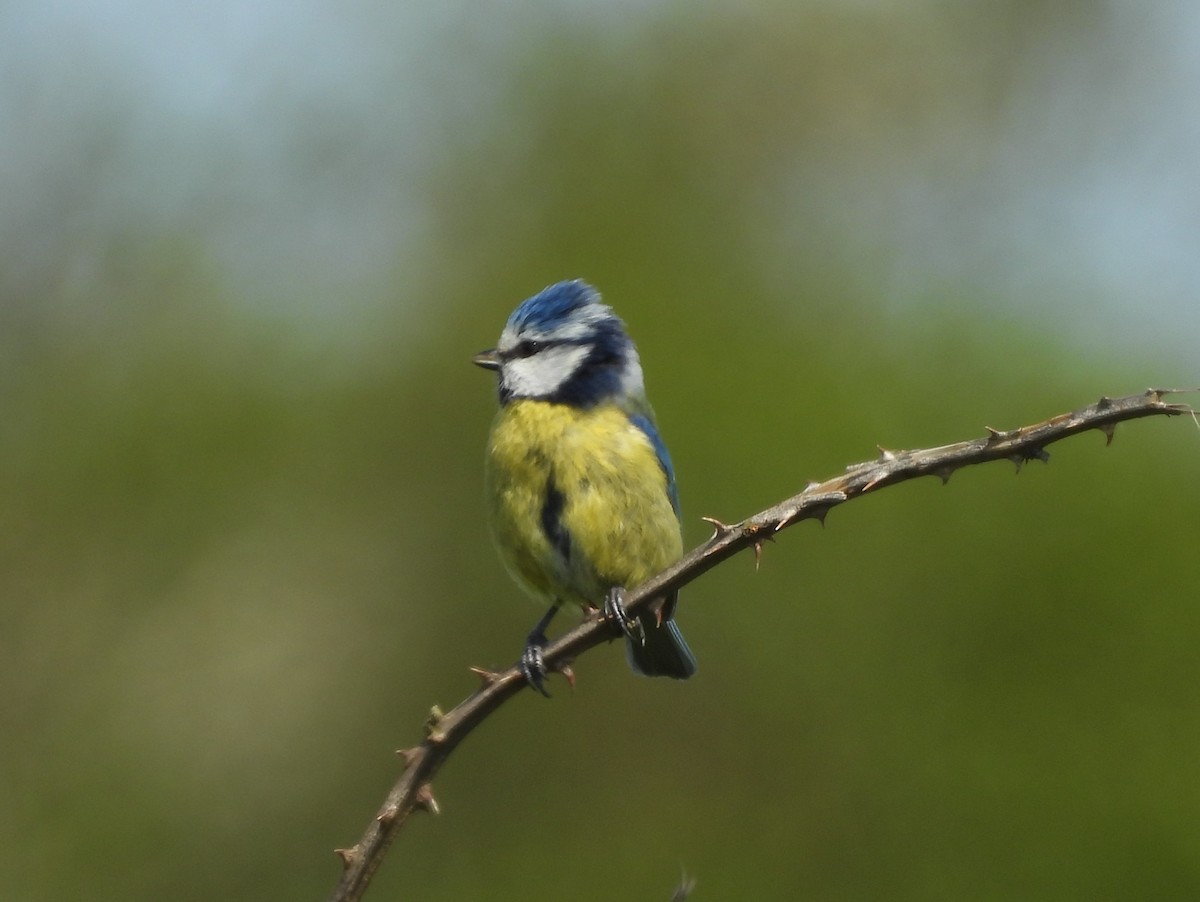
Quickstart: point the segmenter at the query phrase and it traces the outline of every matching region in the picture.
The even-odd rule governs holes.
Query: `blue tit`
[[[577,279],[554,284],[521,303],[510,316],[495,348],[474,356],[473,363],[498,373],[499,409],[491,429],[486,456],[486,488],[492,534],[505,565],[518,584],[551,607],[529,635],[520,664],[529,683],[543,694],[545,630],[561,604],[599,607],[626,632],[628,662],[636,673],[685,679],[696,671],[696,661],[673,619],[677,592],[635,620],[624,613],[622,594],[677,561],[683,553],[675,473],[646,398],[639,355],[622,322],[591,286]]]

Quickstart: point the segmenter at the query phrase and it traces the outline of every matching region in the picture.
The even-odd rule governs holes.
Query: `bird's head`
[[[523,398],[536,399],[587,407],[608,399],[642,395],[644,388],[638,353],[623,324],[610,307],[602,303],[598,291],[581,280],[557,282],[521,303],[512,313],[495,348],[471,358],[476,365],[498,371],[500,402]]]

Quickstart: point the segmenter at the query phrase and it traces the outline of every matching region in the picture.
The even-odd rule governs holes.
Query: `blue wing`
[[[632,413],[629,420],[648,437],[653,447],[667,480],[667,490],[673,508],[678,518],[680,513],[677,489],[674,470],[669,453],[652,419],[642,413]]]

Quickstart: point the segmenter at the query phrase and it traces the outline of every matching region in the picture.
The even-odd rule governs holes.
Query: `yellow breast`
[[[666,476],[648,437],[614,404],[583,410],[542,401],[518,400],[501,408],[492,427],[487,456],[487,482],[493,535],[513,576],[539,599],[599,604],[609,587],[636,585],[682,556],[682,542],[678,520],[669,500]]]

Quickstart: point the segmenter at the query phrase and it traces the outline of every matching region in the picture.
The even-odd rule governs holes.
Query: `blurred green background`
[[[520,299],[561,277],[593,280],[630,325],[680,478],[689,545],[708,536],[700,515],[737,520],[886,447],[935,445],[1033,421],[1146,385],[1197,384],[1200,16],[1191,4],[754,2],[376,3],[39,3],[0,4],[0,579],[0,897],[13,900],[324,899],[340,873],[332,849],[355,842],[399,769],[391,750],[415,742],[430,704],[453,705],[476,685],[466,666],[510,664],[539,611],[507,581],[481,522],[481,453],[495,401],[492,379],[469,365]],[[634,678],[614,645],[580,661],[578,690],[518,698],[460,748],[435,785],[444,816],[416,819],[392,851],[368,899],[668,899],[683,870],[699,879],[694,899],[1091,899],[1200,897],[1200,621],[1195,566],[1200,457],[1192,423],[1151,419],[1054,447],[1050,467],[996,465],[891,489],[784,534],[757,571],[744,555],[689,588],[680,615],[702,669],[687,685]]]

